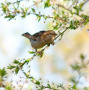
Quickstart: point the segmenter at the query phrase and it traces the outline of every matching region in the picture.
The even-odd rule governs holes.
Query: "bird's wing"
[[[42,37],[45,32],[46,31],[42,31],[38,32],[34,34],[33,35],[33,40],[35,40],[39,37]]]
[[[54,31],[53,30],[49,30],[47,31],[42,31],[38,32],[33,35],[33,40],[36,40],[39,36],[41,39],[42,40],[44,41],[46,38],[46,36],[47,38],[50,33],[54,33]]]
[[[36,33],[32,36],[37,37],[43,35],[45,32],[46,31],[41,31]]]
[[[46,38],[51,32],[55,32],[51,30],[47,30],[49,31],[45,31],[42,35],[42,38]]]

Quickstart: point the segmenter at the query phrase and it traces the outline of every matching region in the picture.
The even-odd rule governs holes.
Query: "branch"
[[[60,4],[55,4],[58,5],[60,7],[61,7],[70,12],[73,12],[71,10],[67,8]],[[75,12],[74,14],[83,19],[81,16],[82,15],[77,15]]]

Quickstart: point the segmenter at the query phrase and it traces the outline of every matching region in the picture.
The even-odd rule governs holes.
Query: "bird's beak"
[[[21,35],[24,36],[24,34]]]

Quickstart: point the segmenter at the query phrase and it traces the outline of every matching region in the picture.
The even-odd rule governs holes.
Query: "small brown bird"
[[[41,31],[32,35],[27,32],[21,35],[29,39],[31,43],[31,45],[34,49],[38,50],[37,49],[41,48],[46,45],[49,45],[54,42],[52,41],[54,40],[56,35],[57,35],[53,30],[50,30],[46,31]]]

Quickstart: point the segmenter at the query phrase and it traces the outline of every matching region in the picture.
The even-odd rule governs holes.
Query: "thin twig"
[[[68,26],[60,35],[60,32],[59,35],[56,37],[55,38],[53,41],[55,40],[60,36],[61,36],[62,33],[63,34],[66,30],[67,32]]]
[[[71,10],[60,4],[55,4],[61,7],[70,12],[71,12]],[[81,16],[82,15],[77,15],[75,12],[74,14],[78,16],[83,19]]]

